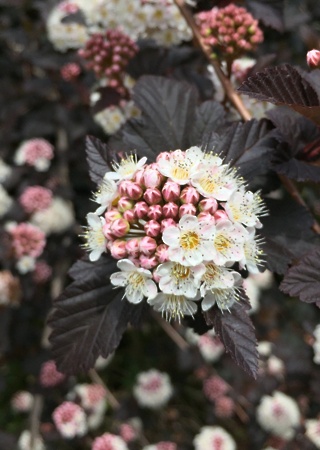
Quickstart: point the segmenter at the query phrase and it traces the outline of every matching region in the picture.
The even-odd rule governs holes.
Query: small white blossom
[[[171,226],[165,229],[162,236],[163,242],[169,246],[168,253],[170,261],[178,262],[183,265],[192,266],[196,266],[206,260],[211,260],[212,256],[212,243],[215,233],[215,226],[212,222],[202,221],[198,221],[197,217],[187,214],[180,219],[178,226]]]
[[[140,406],[149,408],[154,409],[158,409],[164,406],[168,402],[171,397],[173,393],[173,389],[168,374],[160,372],[155,369],[151,369],[151,370],[138,374],[136,383],[133,389],[133,394],[137,401]]]
[[[107,134],[111,135],[116,133],[126,121],[126,118],[121,108],[116,106],[110,106],[100,111],[94,115],[94,119],[103,129]]]
[[[171,262],[167,262],[158,266],[154,274],[159,278],[159,286],[161,291],[166,294],[184,295],[191,298],[196,296],[200,283],[201,278],[205,271],[205,267],[203,263],[196,266],[190,267],[184,266],[179,263]]]
[[[228,201],[234,190],[238,188],[239,181],[238,181],[233,172],[228,165],[209,164],[205,167],[199,169],[191,178],[192,185],[198,190],[201,195],[208,198],[214,198],[220,201]]]
[[[84,236],[86,240],[84,246],[89,252],[90,250],[89,257],[90,261],[97,261],[100,257],[106,250],[106,239],[103,233],[103,226],[105,223],[105,219],[101,217],[94,213],[88,213],[87,216],[88,227],[86,229]]]
[[[218,265],[224,265],[229,262],[241,261],[244,257],[244,244],[247,237],[248,236],[247,231],[241,224],[233,224],[231,221],[224,219],[217,221],[216,227],[216,231],[213,243],[213,248],[211,248],[211,259]]]
[[[35,212],[30,218],[30,222],[35,225],[39,228],[47,235],[54,233],[61,233],[65,231],[72,226],[75,220],[74,215],[73,208],[71,202],[65,200],[59,197],[54,197],[49,207],[43,210]]]
[[[24,256],[23,256],[17,261],[16,266],[17,269],[20,274],[25,274],[34,270],[36,265],[36,259],[30,256],[26,255]]]
[[[205,361],[211,363],[218,361],[224,352],[225,352],[225,348],[218,337],[215,334],[215,330],[210,330],[210,331],[200,336],[197,342],[197,345],[202,356]]]
[[[243,287],[247,296],[248,296],[250,302],[251,308],[248,312],[248,314],[252,314],[257,312],[258,310],[259,312],[260,304],[259,305],[260,292],[261,292],[254,279],[252,275],[251,275],[244,279],[243,282]]]
[[[318,324],[315,328],[313,333],[315,340],[313,344],[314,357],[313,359],[314,363],[319,364],[320,364],[320,324]]]
[[[305,434],[308,438],[316,447],[320,449],[320,420],[318,419],[307,419],[305,422],[305,426],[306,430]]]
[[[276,436],[282,437],[284,439],[289,440],[293,438],[295,433],[295,428],[300,424],[300,412],[297,403],[290,397],[278,391],[275,391],[272,396],[263,396],[260,404],[257,409],[257,419],[262,428],[267,431]]]
[[[144,157],[139,160],[139,162],[136,154],[130,154],[125,158],[121,159],[120,163],[113,163],[114,172],[106,172],[105,178],[109,179],[118,180],[132,180],[136,172],[142,168],[145,164],[147,160],[147,157]]]
[[[152,299],[148,299],[148,303],[157,311],[162,313],[169,322],[172,318],[177,319],[180,321],[185,315],[189,315],[193,316],[197,310],[197,306],[195,302],[200,299],[200,295],[197,295],[191,298],[189,298],[183,295],[167,294],[160,292],[156,297]]]
[[[127,259],[118,261],[117,265],[121,272],[118,272],[111,275],[110,280],[113,285],[119,287],[125,287],[125,295],[128,301],[135,304],[141,302],[145,296],[149,299],[156,297],[157,289],[156,285],[152,279],[152,273],[148,270],[136,267],[131,261]]]
[[[200,429],[200,434],[196,435],[193,441],[195,450],[236,450],[236,444],[233,438],[227,431],[222,428],[218,426],[206,426]]]
[[[272,350],[272,345],[270,342],[266,341],[261,341],[259,342],[258,343],[258,351],[261,357],[262,356],[267,357],[271,354]]]
[[[96,211],[96,214],[100,215],[101,214],[111,205],[113,200],[116,198],[118,193],[117,188],[117,184],[111,179],[109,179],[105,176],[98,190],[94,195],[93,200],[101,205]]]
[[[176,150],[170,153],[169,159],[163,158],[159,159],[158,164],[158,169],[161,174],[171,179],[177,183],[181,185],[187,184],[190,180],[192,176],[195,172],[200,160],[201,161],[203,156],[203,152],[197,147],[192,147],[184,152],[180,150]]]
[[[4,161],[0,156],[0,183],[2,183],[6,181],[10,176],[12,173],[12,168],[4,162]]]
[[[255,274],[259,273],[258,265],[262,263],[261,256],[263,252],[259,247],[262,242],[260,239],[255,237],[255,228],[247,228],[247,234],[245,239],[243,243],[243,257],[239,260],[239,264],[241,269],[246,268],[250,273]]]
[[[4,216],[9,210],[13,204],[13,200],[12,199],[8,194],[1,184],[0,185],[0,217]]]
[[[81,407],[75,403],[69,401],[65,401],[54,410],[52,416],[57,429],[61,435],[65,438],[70,439],[76,436],[82,436],[86,434],[87,430],[87,424],[85,411]]]
[[[227,202],[222,204],[231,221],[237,223],[241,223],[246,226],[251,227],[261,228],[262,226],[258,216],[262,216],[267,214],[264,204],[258,192],[253,194],[251,191],[245,191],[243,187],[242,189],[233,193],[232,194]]]

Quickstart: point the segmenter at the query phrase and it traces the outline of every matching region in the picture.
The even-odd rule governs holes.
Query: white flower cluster
[[[305,422],[306,433],[305,434],[308,438],[316,447],[320,449],[320,419],[307,419]]]
[[[253,314],[259,311],[260,307],[260,302],[261,290],[270,288],[273,282],[273,273],[266,269],[263,273],[250,274],[243,282],[243,287],[250,301],[251,309],[249,310],[249,314]]]
[[[39,228],[47,235],[54,233],[61,233],[65,231],[73,225],[74,221],[74,214],[71,202],[65,200],[59,197],[54,197],[49,207],[43,210],[37,211],[30,217],[30,222]]]
[[[33,445],[31,445],[31,434],[29,430],[24,430],[21,434],[17,443],[17,449],[20,450],[45,450],[46,448],[41,437],[37,436],[34,438]]]
[[[315,340],[313,344],[314,357],[313,360],[316,364],[320,364],[320,324],[318,324],[315,329],[313,333]]]
[[[0,217],[3,217],[10,209],[13,204],[13,200],[1,184],[0,185]]]
[[[9,165],[5,163],[3,159],[0,156],[0,183],[2,183],[6,181],[10,176],[12,173],[12,169]]]
[[[289,440],[293,438],[295,433],[295,428],[300,424],[300,412],[297,403],[290,397],[278,391],[275,391],[272,396],[263,396],[257,410],[257,419],[262,428],[275,436],[278,436],[286,440]]]
[[[70,49],[81,48],[90,34],[111,29],[118,28],[134,40],[146,38],[155,40],[160,45],[166,46],[177,45],[192,38],[192,33],[173,0],[149,0],[145,1],[139,0],[98,0],[72,0],[59,3],[51,12],[47,20],[48,37],[57,50],[64,51]],[[85,25],[71,22],[66,23],[62,20],[78,9],[84,15]]]
[[[267,213],[258,193],[247,192],[244,182],[218,155],[203,152],[199,147],[192,147],[184,151],[178,150],[159,154],[156,163],[145,165],[146,157],[139,160],[131,155],[114,166],[114,171],[106,173],[102,184],[94,199],[100,205],[96,212],[87,214],[88,226],[86,233],[86,246],[90,253],[90,260],[95,261],[108,249],[117,260],[120,271],[111,275],[111,283],[115,286],[124,287],[127,300],[132,303],[139,303],[146,297],[149,304],[162,313],[168,320],[175,318],[179,320],[185,315],[192,315],[198,310],[195,302],[203,298],[201,305],[203,311],[208,311],[215,303],[221,309],[229,309],[238,299],[243,280],[236,267],[245,268],[251,273],[257,273],[261,255],[256,229],[263,227],[258,217]]]
[[[186,338],[189,343],[197,346],[201,355],[206,362],[211,363],[218,361],[222,355],[225,351],[225,349],[219,338],[216,335],[215,331],[211,330],[206,333],[199,335],[190,328],[186,329]]]
[[[272,354],[273,347],[271,343],[267,341],[260,341],[258,344],[258,351],[261,358],[259,362],[259,370],[260,374],[267,374],[275,377],[281,379],[285,372],[285,364],[281,359],[276,356]]]
[[[160,372],[155,369],[151,369],[151,370],[144,372],[139,373],[137,377],[136,383],[133,389],[133,393],[135,398],[140,406],[153,409],[158,409],[164,406],[168,402],[171,397],[173,393],[173,389],[168,374]]]
[[[231,435],[225,430],[221,427],[217,426],[206,426],[200,429],[200,433],[195,437],[193,442],[195,450],[236,450],[236,443]]]

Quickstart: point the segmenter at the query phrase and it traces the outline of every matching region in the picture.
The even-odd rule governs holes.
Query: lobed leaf
[[[217,334],[221,340],[226,350],[235,362],[250,375],[254,378],[257,378],[258,366],[258,358],[257,343],[253,324],[248,314],[250,307],[248,303],[244,301],[239,301],[233,305],[230,312],[223,312],[217,308],[212,308],[204,314],[208,324],[212,324]]]
[[[247,0],[248,6],[255,18],[262,21],[264,25],[269,26],[280,32],[284,32],[284,0],[259,0],[261,1],[253,0]]]
[[[89,167],[89,173],[90,177],[95,184],[100,184],[103,177],[104,177],[105,173],[111,170],[109,163],[110,162],[110,158],[108,154],[110,150],[107,144],[104,143],[99,139],[93,136],[86,136],[86,148],[87,160]]]
[[[316,303],[320,301],[320,250],[319,246],[299,260],[299,262],[289,269],[280,285],[280,289],[285,293],[293,297],[299,297],[301,301],[309,303]]]
[[[112,353],[118,345],[129,322],[135,325],[139,323],[143,309],[143,304],[133,305],[123,298],[123,290],[116,289],[109,283],[109,277],[116,269],[116,261],[103,256],[98,266],[94,263],[78,261],[73,267],[71,273],[75,281],[65,289],[61,296],[54,301],[53,310],[49,317],[48,322],[52,330],[50,337],[52,345],[52,353],[61,372],[69,374],[74,374],[87,371],[94,366],[95,362],[99,355],[106,357]],[[82,277],[85,272],[86,276]]]
[[[318,125],[320,124],[320,105],[318,95],[310,83],[292,66],[288,64],[268,68],[247,79],[238,89],[240,93],[245,94],[263,101],[271,102],[277,105],[286,105],[313,121]]]

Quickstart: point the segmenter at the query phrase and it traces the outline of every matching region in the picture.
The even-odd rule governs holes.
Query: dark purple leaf
[[[134,90],[133,98],[138,107],[142,110],[142,117],[139,119],[134,119],[124,126],[122,133],[126,144],[147,156],[153,155],[153,159],[160,151],[180,149],[184,150],[191,145],[189,137],[195,118],[195,111],[197,99],[197,93],[195,89],[186,83],[167,79],[163,77],[151,76],[142,76],[137,83]]]
[[[320,105],[318,96],[316,92],[309,82],[293,67],[288,64],[284,65],[268,68],[260,72],[244,81],[237,91],[263,101],[271,102],[277,105],[287,105],[299,113],[310,119],[319,125],[320,123]]]
[[[320,182],[320,167],[297,159],[293,158],[288,161],[275,165],[275,170],[279,173],[297,181],[300,182],[308,181],[318,183]]]
[[[195,145],[199,145],[204,142],[205,138],[210,134],[218,130],[224,123],[226,114],[224,109],[220,103],[213,101],[209,100],[204,102],[196,109],[196,113],[195,122],[192,129],[191,136],[191,142]]]
[[[249,10],[251,11],[255,18],[262,21],[264,25],[269,26],[281,32],[284,31],[284,0],[259,0],[261,1],[253,0],[247,0]]]
[[[109,146],[96,137],[90,136],[86,136],[86,146],[87,160],[89,167],[89,173],[91,178],[93,182],[99,185],[106,172],[111,170],[111,162],[118,159],[118,153]]]
[[[313,303],[320,301],[320,249],[319,247],[307,254],[295,265],[288,270],[279,288],[285,293],[293,297],[299,297],[302,302]]]
[[[264,120],[259,121],[252,120],[245,123],[236,122],[220,136],[220,141],[215,147],[215,151],[220,154],[228,162],[233,166],[236,166],[240,173],[246,180],[250,181],[253,177],[261,175],[267,172],[271,166],[271,157],[274,151],[274,142],[268,121]]]
[[[291,261],[293,260],[294,256],[290,251],[290,250],[280,243],[271,237],[267,236],[264,236],[264,243],[263,247],[265,256],[264,257],[266,261],[266,267],[272,272],[280,274],[284,274],[286,271]]]
[[[96,360],[99,355],[106,357],[116,349],[129,322],[135,325],[138,324],[143,310],[143,304],[133,305],[123,298],[123,290],[115,289],[109,282],[110,275],[116,271],[116,261],[105,257],[98,265],[97,270],[94,263],[78,262],[71,272],[75,280],[54,303],[48,322],[52,330],[50,338],[52,345],[52,354],[60,371],[69,374],[75,374],[79,372],[87,371],[94,366]],[[86,277],[81,276],[86,271]]]
[[[254,327],[248,314],[250,307],[247,301],[240,300],[231,308],[231,312],[226,311],[222,312],[217,308],[213,307],[209,311],[205,313],[206,323],[213,325],[214,329],[224,345],[226,350],[235,362],[250,375],[255,379],[258,371],[258,357],[257,344]]]
[[[94,115],[107,108],[111,106],[118,105],[122,97],[121,96],[116,90],[110,87],[102,87],[104,88],[100,88],[95,91],[96,92],[100,94],[99,100],[92,106],[92,112]]]

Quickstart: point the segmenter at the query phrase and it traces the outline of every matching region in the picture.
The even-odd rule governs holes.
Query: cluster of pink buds
[[[41,186],[31,186],[26,188],[20,196],[19,200],[23,208],[26,212],[30,214],[39,211],[43,210],[49,207],[52,201],[52,191]]]
[[[45,387],[52,387],[56,386],[60,384],[66,379],[66,375],[58,371],[55,363],[52,359],[42,364],[40,371],[39,378],[40,384]]]
[[[19,147],[16,152],[15,157],[15,163],[18,165],[23,165],[25,164],[34,167],[37,171],[41,172],[45,171],[49,168],[51,160],[54,155],[53,151],[53,147],[47,140],[40,138],[35,138],[23,142]]]
[[[243,7],[239,7],[233,4],[230,4],[223,8],[216,8],[197,14],[196,19],[199,26],[201,34],[205,44],[210,47],[217,48],[224,53],[230,58],[234,59],[247,52],[255,50],[258,44],[263,41],[263,33],[258,25],[258,21],[254,19],[252,15]]]
[[[95,213],[89,213],[85,247],[90,251],[90,259],[95,262],[106,250],[118,261],[117,265],[121,271],[111,275],[111,283],[115,286],[124,287],[127,300],[132,303],[140,303],[145,296],[149,304],[165,315],[168,320],[194,314],[197,310],[196,301],[203,297],[201,305],[204,312],[216,304],[222,309],[229,309],[238,298],[243,279],[238,270],[245,268],[250,272],[257,273],[260,260],[259,240],[254,233],[263,226],[258,217],[267,213],[259,194],[246,191],[244,181],[216,154],[203,152],[199,147],[191,147],[185,151],[177,150],[160,154],[155,163],[146,165],[146,157],[139,160],[133,154],[113,165],[114,171],[107,172],[100,187],[93,200],[100,204]]]
[[[87,67],[95,72],[97,77],[107,79],[107,85],[117,90],[121,95],[125,95],[127,91],[124,85],[124,71],[130,60],[134,57],[138,50],[138,48],[134,41],[130,39],[131,38],[120,31],[113,29],[107,30],[104,34],[98,33],[91,36],[84,48],[79,50],[79,55],[87,61]]]
[[[315,49],[308,51],[308,52],[306,56],[307,63],[310,68],[320,68],[320,51],[316,49]]]
[[[81,68],[78,63],[73,62],[69,62],[71,63],[66,63],[66,64],[62,66],[61,71],[60,69],[61,76],[64,80],[69,82],[74,80],[79,76],[81,72]]]
[[[45,235],[38,227],[26,222],[22,222],[10,228],[9,233],[10,231],[12,242],[12,247],[16,258],[20,258],[24,256],[28,256],[34,258],[39,257],[42,253],[46,243]]]

